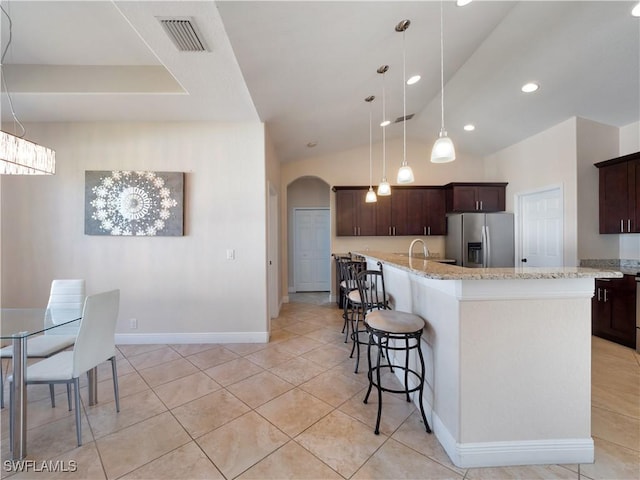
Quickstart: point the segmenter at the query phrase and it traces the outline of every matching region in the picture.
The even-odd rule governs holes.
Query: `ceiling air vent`
[[[195,24],[191,18],[160,18],[159,20],[165,31],[179,50],[187,52],[202,52],[208,50],[204,42],[200,37],[199,33]]]
[[[400,123],[404,121],[407,121],[413,118],[415,114],[409,114],[405,116],[407,117],[402,117],[402,116],[395,119],[394,123]]]

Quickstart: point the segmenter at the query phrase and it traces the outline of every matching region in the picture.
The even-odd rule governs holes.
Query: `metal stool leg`
[[[420,343],[421,340],[419,336],[417,339],[418,344],[417,348],[419,361],[420,361],[421,373],[420,379],[419,398],[419,406],[420,410],[425,426],[427,434],[432,432],[426,417],[423,405],[423,392],[425,373],[425,365]]]

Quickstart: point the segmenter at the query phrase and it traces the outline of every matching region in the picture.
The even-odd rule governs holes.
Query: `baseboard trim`
[[[577,464],[594,462],[594,444],[592,438],[562,439],[470,443],[458,444],[436,414],[432,411],[433,429],[434,433],[453,463],[457,466],[463,468],[549,464]]]
[[[130,344],[213,344],[236,343],[268,343],[269,339],[269,332],[205,332],[201,333],[115,333],[115,343],[123,345]]]

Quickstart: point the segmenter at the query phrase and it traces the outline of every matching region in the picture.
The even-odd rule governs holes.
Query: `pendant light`
[[[441,0],[440,5],[440,46],[441,68],[441,129],[439,135],[439,137],[434,144],[431,155],[431,162],[436,163],[447,163],[455,160],[455,149],[452,141],[447,135],[447,133],[444,127],[444,82],[443,39],[443,1]]]
[[[405,31],[410,25],[410,20],[406,19],[398,23],[395,28],[396,32],[402,32],[403,38],[403,71],[402,75],[403,91],[403,158],[402,163],[397,175],[397,184],[407,184],[412,183],[415,181],[413,172],[410,166],[408,165],[406,157],[406,75],[406,52]]]
[[[378,68],[377,73],[381,74],[383,79],[382,111],[383,122],[381,123],[382,129],[383,156],[382,171],[382,180],[378,187],[377,196],[387,196],[391,195],[391,188],[386,176],[386,126],[390,123],[386,120],[385,97],[385,85],[384,81],[385,75],[389,68],[389,65],[384,65]]]
[[[370,178],[370,186],[365,198],[365,203],[373,203],[377,202],[377,197],[375,192],[372,187],[372,102],[375,98],[375,96],[370,96],[364,99],[369,105],[369,156]]]

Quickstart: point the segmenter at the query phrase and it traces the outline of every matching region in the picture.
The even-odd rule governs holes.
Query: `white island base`
[[[594,445],[591,435],[591,304],[595,277],[616,275],[609,272],[580,271],[585,275],[571,275],[567,278],[524,278],[449,280],[428,278],[428,272],[417,271],[383,260],[385,284],[394,309],[415,313],[426,320],[427,326],[423,335],[423,350],[427,370],[424,391],[424,407],[434,433],[454,464],[462,468],[512,465],[593,463]],[[370,269],[375,267],[379,259],[366,254]],[[402,362],[403,358],[394,358],[393,362]]]

